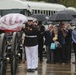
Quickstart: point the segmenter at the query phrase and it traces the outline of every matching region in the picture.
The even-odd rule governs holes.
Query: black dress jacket
[[[32,26],[28,26],[21,30],[23,30],[25,34],[25,36],[24,45],[27,46],[34,46],[38,44],[38,37],[37,39],[38,32],[38,28],[36,26],[30,25]]]

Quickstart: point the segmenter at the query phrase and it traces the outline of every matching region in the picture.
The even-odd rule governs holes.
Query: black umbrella
[[[76,16],[76,12],[73,10],[63,10],[59,12],[65,12],[71,15],[75,18]]]
[[[69,14],[65,12],[59,12],[50,17],[49,18],[50,21],[70,21],[74,19],[74,17]]]
[[[46,20],[46,15],[42,14],[35,14],[30,16],[33,17],[37,19],[39,21],[46,21],[47,19]]]
[[[70,20],[71,25],[76,25],[76,18],[74,18],[71,22]]]

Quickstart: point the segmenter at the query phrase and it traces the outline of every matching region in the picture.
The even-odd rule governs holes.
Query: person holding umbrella
[[[61,58],[61,63],[65,63],[66,61],[66,54],[65,56],[66,52],[66,48],[64,47],[66,47],[66,43],[65,38],[67,34],[65,30],[64,31],[65,25],[65,23],[64,22],[60,22],[59,26],[58,35],[59,39],[59,43],[60,43],[62,47],[61,48],[60,56]]]
[[[65,38],[66,44],[66,62],[69,63],[70,63],[71,59],[71,48],[72,40],[71,35],[72,37],[72,31],[70,23],[66,23],[66,25],[65,30],[67,34]]]
[[[45,62],[49,63],[53,62],[52,51],[50,49],[50,44],[52,41],[52,37],[53,25],[51,23],[48,27],[47,31],[46,29],[44,36],[45,34],[45,41],[46,51],[46,55],[47,61]]]
[[[37,27],[33,25],[33,18],[32,17],[28,17],[27,27],[26,25],[26,27],[21,30],[23,30],[25,34],[25,38],[24,42],[26,54],[27,66],[27,71],[30,72],[35,72],[33,71],[37,70],[38,66],[38,40],[37,36],[38,32],[38,28]]]

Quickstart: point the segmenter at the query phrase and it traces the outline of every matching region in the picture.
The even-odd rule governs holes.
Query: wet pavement
[[[75,64],[72,64],[72,63],[75,59],[74,54],[72,54],[72,56],[71,63],[67,64],[48,64],[46,63],[46,59],[45,57],[42,63],[39,63],[38,70],[33,73],[29,73],[25,70],[27,70],[26,67],[26,63],[23,63],[19,64],[18,71],[17,70],[17,75],[76,75],[76,68],[75,70],[76,66]],[[10,72],[10,68],[8,68],[7,71],[7,75],[11,75]]]

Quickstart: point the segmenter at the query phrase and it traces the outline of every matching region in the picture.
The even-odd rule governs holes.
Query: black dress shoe
[[[31,72],[34,72],[35,70],[36,69],[31,69]]]
[[[38,70],[38,68],[33,69],[36,70]]]
[[[36,70],[32,69],[27,69],[27,72],[34,72]]]
[[[27,72],[31,72],[31,69],[27,69]]]

